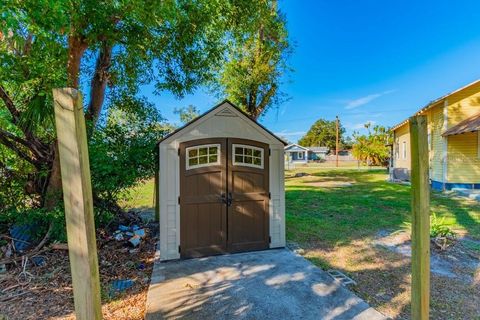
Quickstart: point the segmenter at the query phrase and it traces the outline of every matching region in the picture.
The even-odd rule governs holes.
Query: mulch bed
[[[51,249],[41,253],[47,263],[43,266],[35,266],[29,258],[25,272],[30,273],[25,277],[21,274],[23,270],[21,262],[10,264],[6,273],[0,274],[0,319],[75,319],[68,250],[55,250]],[[158,225],[152,224],[144,227],[147,232],[147,236],[135,250],[127,241],[117,241],[111,237],[112,233],[105,230],[97,230],[97,245],[99,256],[99,262],[101,286],[102,308],[104,319],[144,319],[146,298],[152,269],[157,238],[156,232]],[[133,286],[122,292],[115,292],[111,290],[112,280],[133,280]]]

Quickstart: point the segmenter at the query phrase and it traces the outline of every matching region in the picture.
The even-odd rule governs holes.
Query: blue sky
[[[294,71],[281,89],[290,96],[290,100],[275,110],[271,110],[259,121],[270,129],[294,142],[301,137],[318,118],[334,119],[337,114],[350,135],[354,130],[361,130],[364,123],[368,122],[390,126],[402,121],[427,103],[480,77],[480,1],[430,1],[340,0],[304,1],[280,0],[280,7],[287,17],[290,37],[295,44],[295,51],[290,61]],[[179,101],[167,93],[153,97],[146,86],[142,93],[150,97],[165,117],[170,121],[178,123],[178,117],[173,114],[173,108],[193,104],[203,112],[218,102],[218,98],[201,89]]]

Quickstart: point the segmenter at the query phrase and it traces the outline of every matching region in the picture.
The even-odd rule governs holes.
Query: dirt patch
[[[321,242],[314,242],[304,245],[304,256],[323,269],[332,268],[340,270],[353,279],[358,285],[349,287],[379,311],[388,316],[395,319],[410,319],[411,260],[407,248],[410,240],[408,234],[401,232],[393,235],[388,231],[373,239],[354,240],[346,245],[331,246]],[[453,248],[441,253],[434,248],[431,255],[446,265],[436,265],[432,259],[431,294],[431,319],[476,319],[480,317],[480,265],[473,265],[472,261],[478,262],[473,254],[464,247],[460,240]]]
[[[21,263],[10,266],[6,274],[0,275],[0,318],[12,319],[75,319],[68,252],[64,250],[50,250],[42,254],[46,262],[44,266],[35,266],[29,261],[25,270],[31,274],[25,282],[19,281],[19,276],[22,271]],[[126,241],[121,242],[111,238],[110,234],[103,230],[97,231],[97,242],[99,257],[103,318],[108,319],[144,319],[146,296],[150,280],[157,238],[155,234],[157,229],[152,223],[147,230],[147,238],[133,251]],[[133,286],[120,293],[116,293],[111,290],[112,281],[120,279],[133,279]],[[10,297],[17,294],[20,296],[5,300],[6,297]]]

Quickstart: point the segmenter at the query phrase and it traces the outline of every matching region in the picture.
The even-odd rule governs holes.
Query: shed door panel
[[[268,145],[253,141],[237,139],[228,139],[229,150],[228,155],[228,191],[231,195],[232,201],[232,205],[228,209],[228,247],[230,252],[239,252],[243,251],[267,249],[269,246],[269,176],[269,162]]]
[[[226,191],[226,146],[225,139],[203,139],[181,144],[180,149],[180,203],[181,207],[180,214],[181,256],[185,258],[219,254],[226,252],[226,207],[221,200],[221,195]]]
[[[185,258],[206,256],[228,252],[236,252],[267,249],[269,245],[269,180],[268,145],[248,140],[235,139],[215,138],[187,142],[180,145],[180,229],[181,258]]]

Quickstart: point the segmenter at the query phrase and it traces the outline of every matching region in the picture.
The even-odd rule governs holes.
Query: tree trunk
[[[60,203],[61,203],[62,193],[62,185],[58,147],[56,141],[53,150],[53,159],[48,176],[48,181],[42,201],[42,206],[47,209],[52,209]],[[87,47],[87,43],[81,36],[75,35],[70,35],[68,39],[68,50],[67,73],[67,83],[69,87],[78,88],[79,84],[79,78],[81,59]]]
[[[62,185],[60,165],[60,161],[58,151],[58,146],[55,141],[54,152],[54,157],[48,177],[48,183],[46,188],[42,206],[47,209],[50,210],[56,207],[60,203],[62,195]]]
[[[87,120],[93,121],[93,126],[97,121],[101,111],[105,96],[106,87],[108,83],[109,77],[108,69],[109,69],[111,63],[112,53],[112,46],[106,43],[103,43],[96,63],[95,73],[94,74],[91,82],[90,101],[88,107],[88,111],[86,116]]]

